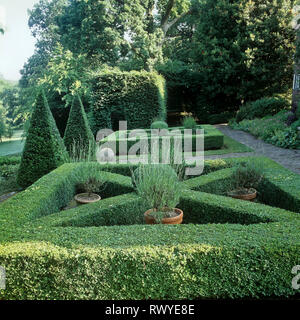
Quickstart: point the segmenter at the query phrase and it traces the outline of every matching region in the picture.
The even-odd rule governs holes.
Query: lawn
[[[25,142],[24,139],[22,139],[23,130],[16,130],[13,135],[12,138],[3,138],[2,141],[4,141],[0,143],[0,156],[13,155],[21,153],[24,147]]]

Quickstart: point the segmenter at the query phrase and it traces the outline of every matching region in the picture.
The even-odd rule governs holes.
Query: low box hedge
[[[103,139],[99,143],[100,146],[104,144],[114,150],[117,155],[124,155],[124,150],[120,151],[120,143],[126,144],[125,152],[128,153],[128,152],[132,146],[139,142],[147,141],[148,145],[148,149],[150,153],[152,141],[156,141],[158,138],[151,136],[150,138],[151,130],[146,128],[140,136],[132,137],[129,136],[132,131],[129,130],[125,131],[118,131]],[[222,149],[224,143],[224,135],[220,131],[209,125],[203,125],[198,129],[204,129],[204,150]],[[186,135],[186,137],[191,140],[192,146],[192,151],[201,151],[196,149],[196,140],[198,137],[196,134]],[[169,129],[169,131],[176,129],[182,132],[182,148],[183,146],[183,127],[174,127]],[[159,140],[160,146],[164,137],[160,135]],[[170,134],[170,140],[172,137]]]
[[[0,156],[0,166],[5,165],[13,165],[20,164],[21,160],[21,157],[17,156]]]
[[[285,209],[239,200],[194,190],[204,188],[218,178],[226,177],[230,171],[229,167],[244,158],[238,159],[206,162],[205,173],[202,177],[194,178],[182,183],[182,194],[179,207],[183,209],[185,224],[176,226],[158,225],[149,226],[136,219],[143,210],[141,199],[132,191],[129,177],[118,173],[129,173],[130,166],[89,164],[99,166],[110,183],[111,197],[97,203],[59,212],[60,208],[73,197],[75,184],[83,177],[82,173],[85,164],[66,164],[40,179],[31,187],[0,205],[0,265],[5,267],[7,277],[6,290],[0,290],[0,299],[160,299],[235,298],[275,296],[292,296],[298,292],[291,286],[292,277],[291,269],[299,263],[300,236],[299,195],[300,178],[272,161],[264,158],[252,158],[265,164],[266,179],[294,199],[292,208],[294,212]],[[282,200],[281,207],[289,204]]]

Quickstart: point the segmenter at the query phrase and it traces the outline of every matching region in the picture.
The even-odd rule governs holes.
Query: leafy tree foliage
[[[176,103],[195,113],[204,120],[207,115],[224,111],[233,112],[243,103],[276,93],[286,92],[291,85],[295,35],[291,22],[293,15],[294,0],[267,0],[263,2],[256,0],[115,0],[108,1],[81,0],[41,0],[31,12],[29,23],[33,34],[37,39],[36,51],[22,70],[21,86],[29,91],[26,96],[31,97],[31,88],[42,80],[47,90],[47,96],[51,98],[50,92],[55,92],[55,101],[58,96],[65,99],[68,105],[72,100],[72,96],[78,92],[84,97],[89,95],[86,81],[89,71],[101,67],[117,67],[124,71],[139,70],[157,70],[165,76],[170,94],[170,104]],[[32,106],[32,100],[27,106]]]

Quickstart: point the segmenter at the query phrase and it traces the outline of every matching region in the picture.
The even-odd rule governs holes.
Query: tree
[[[10,85],[2,90],[1,92],[0,90],[0,99],[7,113],[7,117],[11,125],[17,126],[23,123],[25,116],[23,113],[22,108],[20,104],[20,89],[18,86],[14,85]]]
[[[296,1],[290,0],[267,0],[263,2],[256,0],[121,0],[104,1],[86,0],[57,0],[51,1],[41,0],[31,13],[29,23],[33,33],[37,40],[36,51],[22,70],[21,86],[27,88],[30,107],[31,88],[44,78],[49,92],[54,90],[61,98],[70,101],[78,88],[83,100],[85,95],[81,90],[86,90],[86,81],[89,71],[107,66],[119,68],[124,71],[139,70],[157,70],[165,76],[171,93],[170,100],[179,100],[188,110],[208,114],[237,109],[241,103],[276,93],[286,92],[290,86],[295,35],[290,23],[293,16],[291,9]],[[180,93],[179,97],[172,99],[176,92]]]
[[[70,112],[64,137],[64,142],[70,156],[77,159],[84,158],[89,159],[95,156],[95,140],[92,132],[89,125],[87,118],[80,96],[77,94],[74,98]]]
[[[6,112],[2,105],[1,104],[0,102],[0,142],[2,142],[2,137],[6,135],[7,129],[7,125]]]
[[[20,166],[17,179],[18,183],[21,187],[27,187],[46,174],[53,170],[67,161],[68,157],[63,141],[59,133],[45,96],[42,90],[37,96],[35,105],[30,122],[30,126],[28,131]]]
[[[293,17],[292,10],[295,1],[285,0],[250,1],[238,0],[206,0],[204,1],[195,1],[190,15],[185,18],[186,25],[176,27],[178,39],[171,41],[165,51],[170,58],[160,69],[169,81],[173,81],[175,88],[184,86],[189,98],[195,97],[190,103],[203,122],[208,114],[222,112],[228,110],[237,110],[242,103],[278,93],[286,93],[291,85],[295,35],[291,22]]]

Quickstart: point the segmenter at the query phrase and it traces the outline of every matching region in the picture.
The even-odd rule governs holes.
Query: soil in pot
[[[181,224],[183,219],[183,211],[177,208],[172,209],[174,210],[167,209],[169,210],[164,211],[164,218],[162,218],[161,223],[164,224]],[[158,223],[155,218],[155,217],[150,214],[156,210],[152,209],[148,209],[144,214],[145,220],[147,224],[156,224]]]
[[[229,196],[233,198],[244,200],[252,201],[256,198],[257,194],[257,190],[253,188],[248,188],[250,189],[245,188],[241,188],[239,189],[233,190],[228,193]]]

